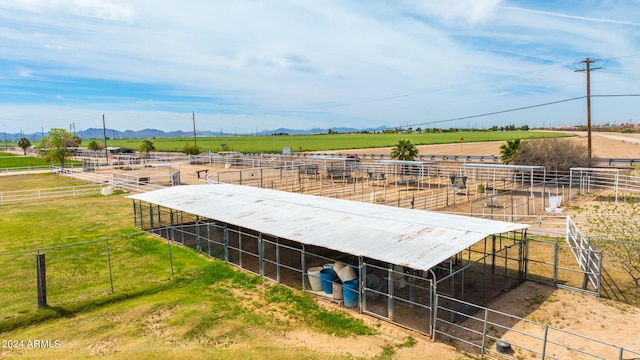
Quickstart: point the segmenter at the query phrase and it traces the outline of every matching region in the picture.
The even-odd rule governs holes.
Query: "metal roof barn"
[[[529,228],[526,224],[512,223],[419,210],[415,210],[293,193],[229,184],[178,186],[129,196],[129,198],[228,223],[304,244],[318,246],[358,256],[366,257],[419,270],[428,270],[488,236]]]

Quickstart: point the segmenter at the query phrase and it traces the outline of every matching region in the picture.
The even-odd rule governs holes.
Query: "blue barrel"
[[[332,294],[333,292],[333,282],[336,278],[337,276],[335,272],[332,268],[324,268],[320,271],[320,275],[322,284],[323,291],[328,294]]]
[[[358,305],[359,294],[358,279],[353,279],[355,280],[350,280],[343,283],[343,287],[344,307],[353,307]]]

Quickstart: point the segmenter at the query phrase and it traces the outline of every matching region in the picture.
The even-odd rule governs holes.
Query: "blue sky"
[[[268,0],[186,0],[182,2],[161,0],[24,0],[0,2],[0,132],[27,133],[75,124],[75,129],[101,128],[104,113],[108,128],[138,130],[146,128],[191,131],[193,111],[198,129],[242,133],[282,127],[300,129],[343,127],[372,128],[381,126],[444,127],[483,127],[509,125],[549,126],[586,124],[586,108],[584,99],[487,116],[474,116],[585,96],[585,74],[574,71],[586,57],[602,60],[591,65],[606,68],[591,72],[592,95],[627,95],[640,93],[640,1],[543,1],[455,0],[449,1],[387,0]],[[592,102],[592,124],[640,122],[640,97],[593,97]]]

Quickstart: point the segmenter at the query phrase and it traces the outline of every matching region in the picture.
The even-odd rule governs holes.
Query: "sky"
[[[586,125],[586,71],[586,59],[590,59],[592,125],[640,123],[640,0],[564,0],[453,0],[449,1],[387,0],[183,0],[6,0],[0,2],[0,134],[40,133],[54,127],[77,131],[104,126],[122,131],[146,129],[193,131],[194,119],[197,129],[242,134],[282,128],[303,129],[403,127],[480,128],[511,125],[536,127]]]

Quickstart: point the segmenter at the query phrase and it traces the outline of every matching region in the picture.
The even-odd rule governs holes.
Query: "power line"
[[[608,94],[606,95],[591,95],[591,97],[640,97],[640,94]]]
[[[341,107],[379,101],[388,100],[432,93],[463,87],[478,83],[486,83],[486,80],[479,80],[470,82],[432,89],[426,89],[404,92],[393,94],[374,96],[340,102],[329,102],[324,104],[320,104],[316,106],[311,106],[293,111],[304,111],[319,110],[327,108],[332,108]],[[555,65],[541,68],[502,76],[496,78],[492,81],[497,81],[509,78],[514,78],[525,75],[556,69],[566,65]],[[616,60],[636,57],[640,57],[640,54],[629,55],[610,58],[606,60]]]
[[[407,127],[411,126],[412,127],[419,125],[425,125],[462,120],[469,119],[488,116],[512,112],[534,108],[552,105],[560,103],[573,101],[583,99],[587,96],[582,96],[540,104],[533,105],[510,109],[497,111],[488,113],[479,114],[466,116],[441,120],[412,124],[407,125]],[[640,94],[602,94],[600,95],[591,95],[591,97],[640,97]]]
[[[494,115],[511,112],[546,106],[566,102],[573,101],[586,98],[584,96],[578,97],[539,104],[522,107],[505,110],[498,111],[487,113],[480,114],[461,117],[447,119],[415,124],[407,125],[412,127],[418,125],[426,125],[438,123],[449,122],[453,121],[469,119]]]

